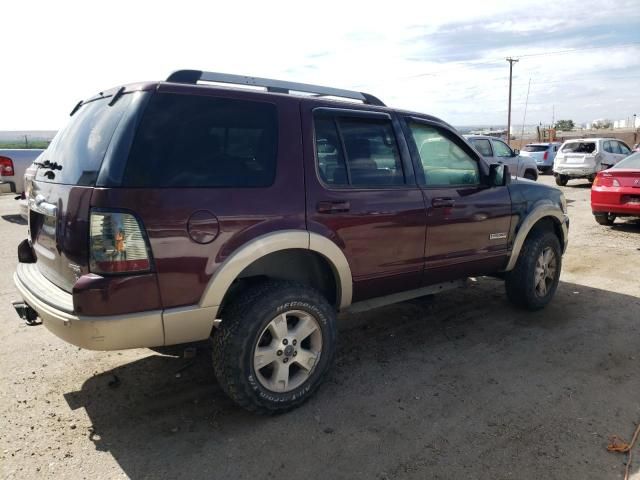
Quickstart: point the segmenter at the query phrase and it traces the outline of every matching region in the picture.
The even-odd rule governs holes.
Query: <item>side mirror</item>
[[[519,149],[515,149],[513,150],[514,156],[518,156],[520,154],[520,150]]]
[[[492,187],[504,186],[510,183],[511,175],[510,177],[509,167],[504,164],[500,163],[498,164],[491,164],[489,168],[489,185]]]

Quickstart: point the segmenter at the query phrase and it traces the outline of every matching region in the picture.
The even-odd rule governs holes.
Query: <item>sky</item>
[[[161,80],[177,69],[194,69],[259,76],[359,90],[374,94],[390,106],[434,114],[455,125],[506,125],[509,71],[505,57],[518,58],[513,75],[513,123],[520,124],[526,116],[525,124],[550,123],[553,119],[572,119],[579,123],[601,118],[625,119],[640,111],[640,0],[495,1],[377,1],[267,2],[128,1],[92,2],[11,0],[3,3],[2,48],[0,52],[0,130],[56,130],[63,126],[73,105],[103,89],[143,80]]]

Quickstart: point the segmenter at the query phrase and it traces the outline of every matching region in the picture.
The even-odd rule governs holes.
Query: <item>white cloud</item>
[[[164,79],[173,69],[197,68],[270,77],[368,90],[389,104],[439,115],[453,123],[504,123],[506,108],[506,77],[508,70],[504,57],[580,46],[576,39],[548,41],[542,36],[520,45],[500,44],[481,49],[490,37],[479,38],[475,47],[478,57],[463,62],[443,62],[428,35],[437,35],[446,27],[452,31],[439,40],[445,43],[479,25],[493,34],[535,35],[537,25],[544,25],[547,33],[586,23],[591,25],[640,18],[636,1],[598,2],[591,0],[579,2],[499,1],[366,3],[329,1],[314,5],[297,2],[144,2],[40,2],[24,0],[3,5],[3,17],[13,19],[3,24],[2,76],[0,82],[0,129],[59,128],[75,102],[102,89],[134,81]],[[577,119],[594,117],[594,107],[585,107],[586,99],[568,96],[567,89],[590,90],[608,110],[595,115],[620,116],[624,109],[640,103],[637,81],[620,78],[602,85],[616,89],[593,90],[603,72],[640,67],[640,50],[638,46],[523,59],[515,66],[514,111],[524,102],[528,77],[532,78],[530,113],[542,112],[553,104]],[[612,101],[624,91],[630,105]],[[616,32],[602,32],[615,38]],[[588,11],[589,15],[571,13]]]

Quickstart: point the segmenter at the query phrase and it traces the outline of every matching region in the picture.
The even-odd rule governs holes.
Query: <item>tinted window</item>
[[[415,123],[411,123],[410,127],[415,144],[424,170],[426,185],[433,186],[464,185],[475,185],[479,183],[479,172],[477,162],[455,143],[437,129],[433,127]]]
[[[404,184],[404,174],[392,125],[389,120],[385,120],[345,117],[332,117],[323,113],[315,116],[316,148],[319,174],[324,182],[331,185],[349,185],[361,187],[372,187]]]
[[[640,153],[636,153],[622,160],[612,167],[612,169],[636,169],[640,170]]]
[[[490,157],[493,155],[490,143],[490,141],[486,139],[472,139],[471,142],[473,145],[483,156]]]
[[[318,166],[318,170],[321,178],[324,183],[332,185],[348,185],[348,177],[342,150],[334,119],[330,117],[317,117],[315,121],[316,151]]]
[[[620,150],[621,155],[622,154],[629,155],[631,152],[629,148],[624,144],[620,142],[617,142]]]
[[[125,111],[131,102],[132,94],[124,94],[113,106],[109,106],[110,97],[90,102],[84,105],[73,115],[65,128],[59,131],[47,149],[40,158],[41,161],[49,160],[61,166],[61,170],[53,170],[38,168],[36,175],[36,180],[62,184],[85,185],[94,185],[103,160],[113,134]],[[48,178],[45,174],[50,177],[53,172],[53,178]]]
[[[277,122],[275,106],[270,104],[191,95],[168,94],[162,93],[153,96],[145,112],[133,143],[123,181],[123,186],[158,187],[264,187],[272,184],[275,176],[277,139]]]
[[[504,143],[500,141],[494,140],[493,142],[494,148],[496,153],[495,154],[496,157],[511,157],[513,156],[512,151],[509,147],[509,146]]]
[[[582,153],[591,154],[596,150],[596,146],[595,142],[567,142],[561,148],[562,153]],[[605,143],[605,150],[606,148],[606,141]]]
[[[526,145],[523,149],[523,151],[528,152],[544,152],[548,150],[548,146],[542,145]]]

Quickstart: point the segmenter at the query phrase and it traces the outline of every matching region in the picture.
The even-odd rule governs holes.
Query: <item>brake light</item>
[[[548,151],[545,151],[543,156],[543,160],[545,160],[545,162],[548,158]]]
[[[132,273],[149,271],[151,267],[150,254],[142,227],[134,215],[128,213],[97,211],[92,210],[90,217],[90,271],[94,273]]]
[[[621,187],[619,181],[610,174],[604,174],[602,173],[597,175],[593,183],[593,186],[616,187]]]
[[[14,176],[14,167],[12,159],[8,157],[2,156],[0,156],[0,176]]]

